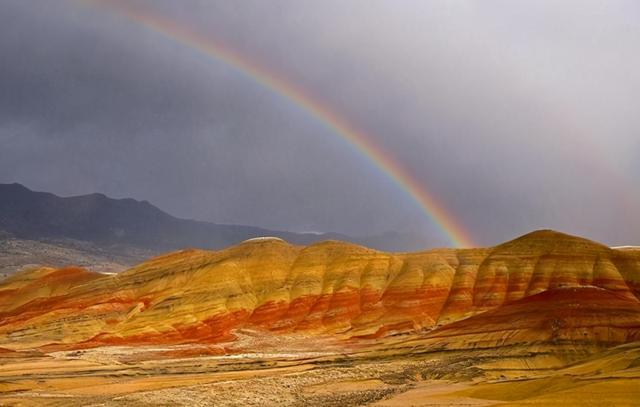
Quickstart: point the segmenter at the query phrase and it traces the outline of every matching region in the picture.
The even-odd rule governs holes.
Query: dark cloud
[[[483,244],[491,244],[535,228],[552,227],[616,244],[640,241],[640,220],[631,211],[640,203],[638,155],[639,117],[632,111],[640,84],[640,27],[636,2],[534,1],[513,5],[508,2],[340,1],[135,1],[224,43],[297,84],[358,126],[428,187]],[[334,231],[353,234],[373,234],[391,230],[421,230],[435,242],[447,242],[395,183],[308,113],[233,68],[106,11],[77,1],[9,0],[0,4],[0,182],[20,181],[34,188],[65,194],[95,192],[146,199],[179,216],[284,229]]]

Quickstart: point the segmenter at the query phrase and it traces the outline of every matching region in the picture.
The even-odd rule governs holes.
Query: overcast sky
[[[469,230],[477,244],[493,244],[539,228],[553,228],[613,244],[640,244],[640,3],[636,1],[506,1],[244,0],[239,1],[161,0],[135,3],[223,43],[301,87],[362,130],[409,171]],[[298,231],[334,231],[358,236],[390,231],[420,231],[428,242],[448,242],[401,188],[312,115],[223,61],[216,61],[129,20],[79,0],[1,0],[0,5],[0,182],[20,182],[31,188],[67,195],[101,192],[111,196],[145,199],[176,216],[225,223],[235,223]]]

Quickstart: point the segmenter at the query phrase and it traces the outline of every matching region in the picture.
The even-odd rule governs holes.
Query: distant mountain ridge
[[[126,245],[159,251],[172,250],[189,247],[215,249],[226,247],[259,236],[275,236],[296,244],[307,244],[328,239],[351,240],[348,236],[331,233],[324,234],[277,231],[250,226],[218,224],[177,218],[163,211],[146,201],[139,201],[132,199],[113,199],[99,193],[69,197],[60,197],[51,193],[33,191],[18,183],[0,185],[0,230],[20,239],[73,239],[90,242],[99,245]]]

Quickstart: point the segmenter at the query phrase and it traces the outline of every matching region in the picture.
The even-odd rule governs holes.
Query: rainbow
[[[475,247],[473,241],[469,234],[434,196],[404,168],[387,153],[377,146],[367,134],[359,130],[330,108],[315,99],[307,92],[248,58],[240,54],[230,47],[214,39],[202,35],[187,27],[158,14],[146,8],[135,7],[130,3],[117,0],[85,0],[82,4],[94,5],[110,11],[117,15],[124,17],[175,42],[189,47],[210,58],[231,65],[261,85],[286,98],[303,109],[349,143],[354,149],[362,154],[386,174],[417,203],[423,212],[447,237],[455,247]]]

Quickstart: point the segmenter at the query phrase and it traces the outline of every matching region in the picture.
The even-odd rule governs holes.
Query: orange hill
[[[551,231],[537,231],[490,249],[441,249],[418,253],[390,254],[347,243],[330,241],[305,247],[293,246],[279,239],[254,240],[220,251],[185,250],[158,257],[117,275],[101,275],[74,268],[30,270],[0,282],[0,348],[21,349],[57,344],[85,347],[107,344],[214,342],[233,340],[234,328],[255,327],[272,331],[333,334],[340,338],[373,337],[406,331],[417,331],[447,325],[430,333],[433,337],[475,333],[477,340],[459,342],[476,347],[478,340],[491,340],[491,335],[481,335],[494,324],[516,341],[552,340],[558,338],[619,343],[640,339],[640,251],[612,249],[591,241]],[[518,326],[519,317],[526,326]]]

